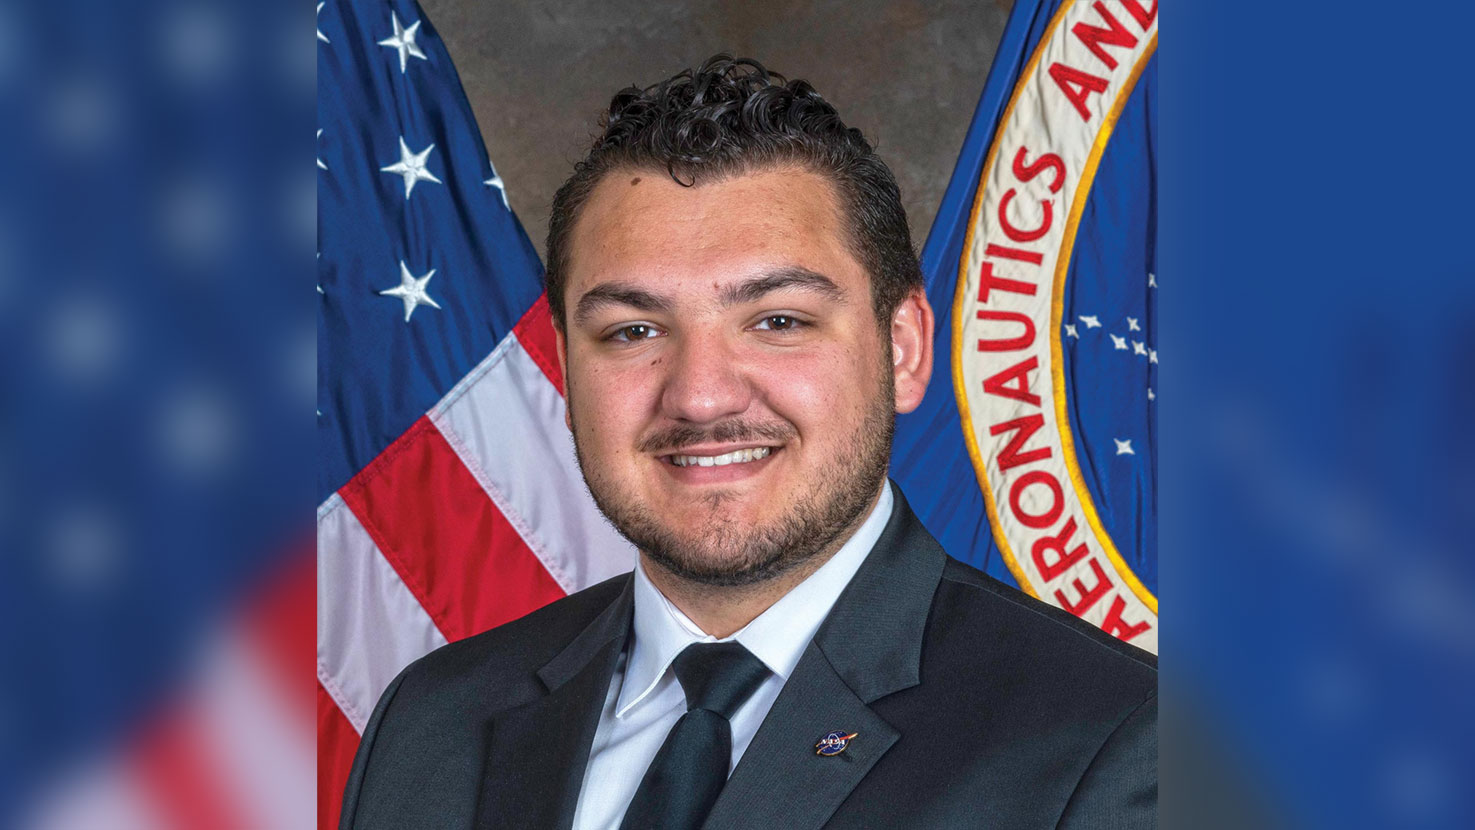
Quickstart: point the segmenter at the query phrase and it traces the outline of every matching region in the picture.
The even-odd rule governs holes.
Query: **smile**
[[[699,466],[703,467],[722,466],[747,463],[767,457],[771,451],[771,447],[755,447],[742,449],[715,456],[675,455],[668,456],[669,462],[678,467]]]

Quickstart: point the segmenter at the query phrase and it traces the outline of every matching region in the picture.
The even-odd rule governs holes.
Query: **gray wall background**
[[[922,245],[950,176],[1013,0],[821,0],[807,3],[760,0],[695,3],[670,0],[579,0],[562,3],[500,2],[496,0],[420,0],[423,7],[449,49],[510,202],[542,256],[552,195],[586,151],[598,117],[619,88],[655,83],[722,50],[752,58],[790,78],[804,78],[837,107],[847,124],[862,130],[897,176],[918,249]]]

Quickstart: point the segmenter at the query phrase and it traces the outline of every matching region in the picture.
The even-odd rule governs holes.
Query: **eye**
[[[619,342],[636,342],[654,338],[661,334],[660,330],[650,325],[637,323],[621,327],[610,334],[607,339]]]
[[[801,321],[791,315],[775,314],[763,318],[753,327],[760,330],[790,331],[798,328],[803,325]]]

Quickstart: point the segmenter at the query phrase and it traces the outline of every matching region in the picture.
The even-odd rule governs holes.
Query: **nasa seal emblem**
[[[843,752],[858,733],[846,733],[839,731],[831,731],[816,743],[816,754],[823,756],[835,756]]]
[[[1018,79],[985,159],[960,260],[953,312],[953,379],[965,437],[998,549],[1022,589],[1085,619],[1118,638],[1157,652],[1157,598],[1126,560],[1155,560],[1155,528],[1137,533],[1141,516],[1156,515],[1149,488],[1153,473],[1126,465],[1136,458],[1150,459],[1144,426],[1135,449],[1127,432],[1116,433],[1115,451],[1085,441],[1082,400],[1108,400],[1106,391],[1076,397],[1072,360],[1084,360],[1088,347],[1117,358],[1124,374],[1145,389],[1145,397],[1132,399],[1146,425],[1156,351],[1141,321],[1151,315],[1133,311],[1103,319],[1097,310],[1073,309],[1072,268],[1079,229],[1090,219],[1096,236],[1110,233],[1086,209],[1098,171],[1123,113],[1157,50],[1157,3],[1123,0],[1117,4],[1064,0]],[[1080,268],[1096,267],[1082,285],[1127,286],[1119,262],[1097,267],[1088,260]],[[1140,480],[1146,496],[1108,511],[1107,495],[1127,493]],[[1155,285],[1153,274],[1144,268],[1133,288],[1141,298]],[[1139,550],[1140,538],[1153,537],[1151,557]],[[1120,516],[1115,538],[1107,525]]]

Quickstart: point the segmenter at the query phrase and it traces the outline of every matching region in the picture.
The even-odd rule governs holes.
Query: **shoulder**
[[[476,798],[467,796],[479,779],[491,724],[502,712],[537,698],[544,692],[537,674],[618,600],[629,578],[627,574],[576,593],[502,626],[433,651],[408,666],[387,686],[364,730],[345,791],[342,827],[471,826]]]
[[[1028,595],[950,557],[939,581],[928,622],[924,664],[932,667],[931,677],[965,698],[986,694],[989,706],[1069,722],[1089,721],[1109,729],[1156,696],[1158,659],[1153,654],[1124,642],[1069,613]],[[1003,689],[1010,691],[1007,697],[998,696]]]
[[[1007,756],[1013,771],[998,774],[1005,780],[1025,772],[1034,776],[1034,799],[1057,812],[1074,799],[1082,799],[1079,815],[1094,815],[1097,802],[1120,806],[1118,797],[1148,805],[1155,801],[1157,658],[1064,611],[1028,595],[950,558],[939,581],[927,625],[917,706],[946,699],[951,720],[936,730]],[[993,780],[989,758],[974,758],[969,761],[984,779]],[[1026,811],[1040,808],[1025,798],[1016,807]],[[1073,795],[1084,787],[1087,796]]]
[[[555,657],[617,599],[631,577],[626,573],[555,601],[527,615],[477,635],[446,645],[427,654],[406,668],[397,682],[396,697],[400,703],[428,698],[450,700],[474,697],[497,700],[509,706],[542,692],[535,673]]]
[[[1005,630],[1022,646],[1041,650],[1041,659],[1064,657],[1097,665],[1156,682],[1157,656],[1125,642],[1068,612],[1026,594],[991,577],[979,570],[950,557],[944,569],[935,606],[937,613],[947,619],[978,619],[981,624]]]

